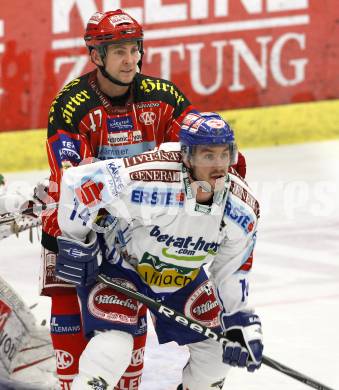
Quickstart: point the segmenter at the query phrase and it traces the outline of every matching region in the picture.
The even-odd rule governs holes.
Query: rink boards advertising
[[[222,110],[332,99],[339,98],[339,82],[336,65],[339,51],[339,26],[336,20],[337,0],[311,0],[163,0],[56,0],[33,2],[26,0],[12,0],[0,8],[0,115],[1,131],[46,127],[46,120],[49,106],[55,94],[70,80],[91,68],[82,37],[86,22],[95,11],[123,8],[144,25],[146,50],[144,58],[143,73],[173,80],[197,106],[206,110]]]

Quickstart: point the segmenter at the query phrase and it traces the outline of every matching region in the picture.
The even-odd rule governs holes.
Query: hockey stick
[[[3,224],[15,221],[20,216],[29,214],[33,213],[37,213],[46,210],[53,209],[58,207],[58,202],[53,202],[55,203],[43,204],[35,204],[31,207],[13,212],[7,213],[1,216],[0,217],[0,225]]]
[[[29,229],[30,233],[29,238],[32,243],[33,239],[32,228],[39,227],[42,223],[41,217],[37,215],[32,215],[32,213],[37,214],[44,210],[54,209],[58,207],[58,203],[54,202],[56,203],[44,204],[36,203],[32,206],[24,209],[20,209],[14,212],[11,212],[0,215],[0,240],[8,237],[12,234],[16,234],[17,237],[19,233]]]
[[[187,328],[189,328],[193,331],[215,340],[223,345],[227,344],[227,340],[222,333],[218,333],[213,331],[209,328],[187,317],[183,314],[162,304],[147,296],[139,292],[130,289],[124,284],[119,284],[114,282],[108,277],[99,273],[98,280],[129,297],[137,300],[162,315],[173,320],[178,323]],[[266,356],[263,356],[262,363],[309,386],[315,389],[322,390],[335,390],[327,386],[274,360]]]

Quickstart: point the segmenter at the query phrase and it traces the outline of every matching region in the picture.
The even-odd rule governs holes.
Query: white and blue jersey
[[[111,214],[118,217],[122,224],[130,224],[129,239],[123,249],[124,263],[138,275],[146,286],[155,294],[164,297],[184,288],[197,278],[200,270],[205,264],[210,264],[209,271],[220,301],[227,312],[238,311],[247,305],[248,286],[247,275],[251,267],[259,212],[259,206],[251,191],[243,179],[231,171],[219,186],[220,190],[214,193],[213,203],[209,206],[197,203],[182,162],[179,143],[165,143],[153,151],[122,159],[108,160],[68,169],[64,174],[62,182],[58,219],[63,235],[73,239],[84,240],[91,229],[95,227],[94,221],[99,210],[104,208]],[[84,200],[83,189],[95,185],[101,190],[99,196]],[[113,249],[114,243],[115,229],[105,231],[106,240]]]

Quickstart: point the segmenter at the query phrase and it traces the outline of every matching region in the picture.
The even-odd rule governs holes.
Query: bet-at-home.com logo
[[[204,240],[202,236],[201,236],[195,241],[192,236],[183,237],[166,234],[162,234],[159,226],[156,224],[150,232],[150,236],[156,238],[156,241],[163,243],[167,248],[163,248],[162,253],[164,257],[176,260],[193,261],[203,261],[206,257],[207,254],[215,255],[220,244],[213,242],[208,242]],[[201,254],[197,255],[197,252],[206,252]]]

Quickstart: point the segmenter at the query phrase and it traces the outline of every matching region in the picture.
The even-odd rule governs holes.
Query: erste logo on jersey
[[[163,191],[159,190],[143,188],[139,188],[132,191],[131,196],[131,202],[141,204],[153,206],[162,206],[171,207],[175,206],[178,207],[183,207],[185,197],[184,192],[180,191],[172,190],[171,189]]]
[[[138,322],[138,302],[134,299],[126,297],[125,295],[109,287],[103,283],[98,283],[91,289],[88,299],[88,310],[94,317],[115,323],[119,322],[125,324],[136,325]],[[132,283],[125,280],[112,278],[112,282],[119,284],[123,281],[129,289],[136,291],[136,287]]]
[[[244,207],[232,201],[227,200],[225,207],[225,215],[235,223],[243,230],[245,234],[251,233],[254,227],[255,223],[255,222],[254,218],[248,212]]]
[[[190,318],[201,323],[205,326],[210,327],[215,327],[220,325],[219,319],[220,307],[217,301],[212,287],[207,280],[198,287],[189,297],[185,305],[184,312],[185,315]]]

